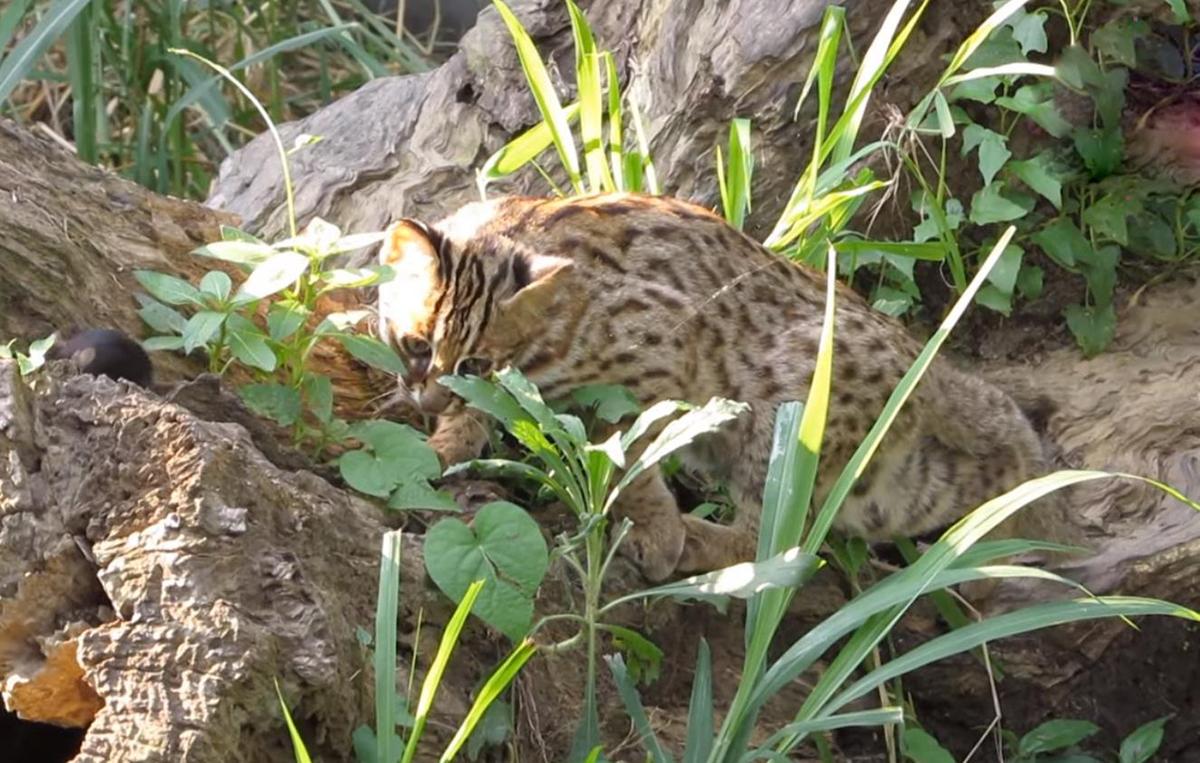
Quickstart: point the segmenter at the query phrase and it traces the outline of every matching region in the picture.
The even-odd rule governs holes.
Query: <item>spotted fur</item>
[[[391,227],[380,260],[396,269],[397,279],[380,288],[380,333],[406,356],[410,371],[400,382],[401,392],[440,419],[431,442],[447,464],[476,456],[487,439],[483,423],[435,381],[440,375],[516,365],[550,398],[560,398],[580,384],[623,383],[643,402],[680,398],[700,405],[715,395],[746,402],[751,409],[721,432],[700,440],[682,454],[686,466],[728,482],[737,506],[735,523],[723,527],[682,513],[657,471],[634,483],[617,508],[636,523],[625,546],[651,579],[716,568],[752,558],[776,410],[782,402],[807,398],[826,299],[823,275],[777,256],[704,209],[670,198],[609,194],[566,200],[506,198],[469,205],[432,227],[406,220]],[[919,534],[948,524],[970,508],[1042,470],[1044,455],[1031,425],[1010,396],[940,359],[935,361],[846,502],[835,527],[871,540]],[[816,497],[823,497],[921,347],[898,322],[871,309],[857,294],[839,287],[836,316],[834,387]]]

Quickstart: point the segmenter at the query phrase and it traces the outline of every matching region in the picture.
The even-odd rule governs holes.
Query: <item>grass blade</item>
[[[413,725],[404,752],[402,763],[412,763],[426,722],[450,658],[457,644],[473,604],[484,584],[484,580],[477,580],[469,586],[446,627],[434,659],[424,680],[414,716]]]
[[[478,172],[477,181],[482,197],[486,192],[486,186],[491,182],[510,175],[534,160],[553,143],[553,134],[550,124],[544,120],[523,132],[489,157]],[[564,113],[569,125],[580,115],[580,102],[575,102],[564,108]]]
[[[729,136],[729,161],[728,178],[722,166],[720,150],[718,148],[718,171],[724,215],[731,225],[740,230],[744,227],[745,216],[751,208],[751,180],[753,172],[754,159],[751,147],[750,120],[742,118],[731,120]]]
[[[626,187],[624,173],[624,149],[622,127],[622,115],[620,85],[614,59],[610,52],[606,51],[600,53],[605,65],[606,81],[608,92],[609,148],[609,162],[613,179],[614,190],[621,191],[630,190]]]
[[[931,663],[974,648],[988,642],[1048,627],[1091,619],[1153,615],[1169,616],[1200,622],[1200,613],[1186,607],[1168,602],[1140,597],[1107,596],[1046,603],[1003,614],[969,625],[936,638],[877,668],[844,690],[827,705],[829,713],[866,694],[889,680]]]
[[[385,533],[382,542],[374,640],[375,701],[375,720],[378,757],[379,763],[393,763],[399,754],[395,746],[396,710],[396,631],[403,532],[398,530]]]
[[[640,739],[649,759],[656,763],[672,763],[673,759],[662,747],[655,734],[635,686],[629,677],[622,655],[618,654],[606,655],[604,659],[608,663],[623,704],[639,735]]]
[[[274,682],[277,695],[293,747],[295,763],[311,763],[311,759],[304,742],[296,726],[288,708],[277,679]]]
[[[645,131],[640,111],[637,107],[636,102],[631,99],[629,103],[631,118],[634,127],[638,145],[638,158],[636,162],[639,167],[637,186],[638,190],[645,188],[647,193],[651,195],[660,195],[661,191],[650,151],[649,141]],[[627,172],[626,181],[631,181]],[[641,181],[644,172],[644,183]]]
[[[690,696],[686,739],[683,763],[701,763],[708,758],[713,744],[713,693],[711,655],[706,639],[701,638],[699,643],[696,666],[694,673],[692,691]]]
[[[98,81],[98,58],[99,50],[94,44],[93,35],[96,31],[96,20],[93,6],[89,4],[83,8],[69,26],[66,39],[67,75],[71,90],[73,117],[73,134],[78,157],[88,163],[94,163],[98,160],[97,131],[99,121],[97,116],[103,112],[103,104]]]
[[[7,50],[16,29],[33,0],[14,0],[16,1],[0,14],[0,50]]]
[[[550,125],[554,144],[574,190],[582,194],[583,187],[575,145],[562,107],[541,57],[528,34],[503,0],[492,0],[513,38],[521,64],[538,108],[544,120]]]
[[[577,90],[581,106],[580,127],[589,186],[591,191],[614,190],[613,179],[608,169],[604,153],[605,147],[602,127],[603,109],[603,97],[600,78],[599,60],[592,31],[585,16],[572,0],[567,1],[574,40]]]
[[[13,90],[22,80],[28,77],[34,65],[46,50],[58,40],[78,15],[87,7],[91,0],[59,0],[50,6],[49,10],[29,34],[18,43],[9,54],[0,61],[0,103],[6,101]]]
[[[491,705],[515,678],[521,669],[536,651],[536,645],[531,639],[524,639],[497,668],[480,689],[475,701],[453,737],[448,744],[440,759],[444,763],[453,760],[461,748],[467,741],[478,723]]]

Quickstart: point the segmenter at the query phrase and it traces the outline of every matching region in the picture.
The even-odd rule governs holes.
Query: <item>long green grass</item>
[[[108,165],[156,192],[203,199],[221,159],[267,127],[249,99],[221,88],[216,77],[193,61],[169,53],[178,47],[209,60],[231,62],[227,66],[264,104],[273,122],[295,119],[379,76],[429,69],[433,62],[418,41],[366,7],[360,0],[266,3],[248,9],[238,4],[190,3],[180,0],[17,0],[0,14],[0,112],[26,123],[41,122],[72,144],[82,160]]]

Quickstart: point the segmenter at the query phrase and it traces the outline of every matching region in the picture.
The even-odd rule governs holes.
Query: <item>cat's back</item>
[[[569,257],[577,264],[576,280],[603,288],[624,284],[656,291],[669,302],[695,306],[712,300],[717,292],[737,290],[759,302],[793,301],[800,295],[823,301],[823,284],[817,275],[770,252],[708,210],[675,198],[623,193],[607,193],[567,199],[508,197],[465,207],[452,221],[460,236],[469,235],[481,241],[498,235],[541,253]]]

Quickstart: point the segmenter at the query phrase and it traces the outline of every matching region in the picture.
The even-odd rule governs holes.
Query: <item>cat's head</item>
[[[400,392],[425,413],[439,414],[454,398],[437,380],[441,376],[453,374],[483,376],[510,363],[527,338],[545,324],[545,312],[573,264],[569,259],[535,253],[503,236],[479,234],[473,228],[465,232],[450,220],[433,227],[411,220],[402,220],[389,227],[378,260],[395,271],[394,279],[379,286],[379,329],[382,341],[389,342],[404,360],[407,371],[398,378]]]

